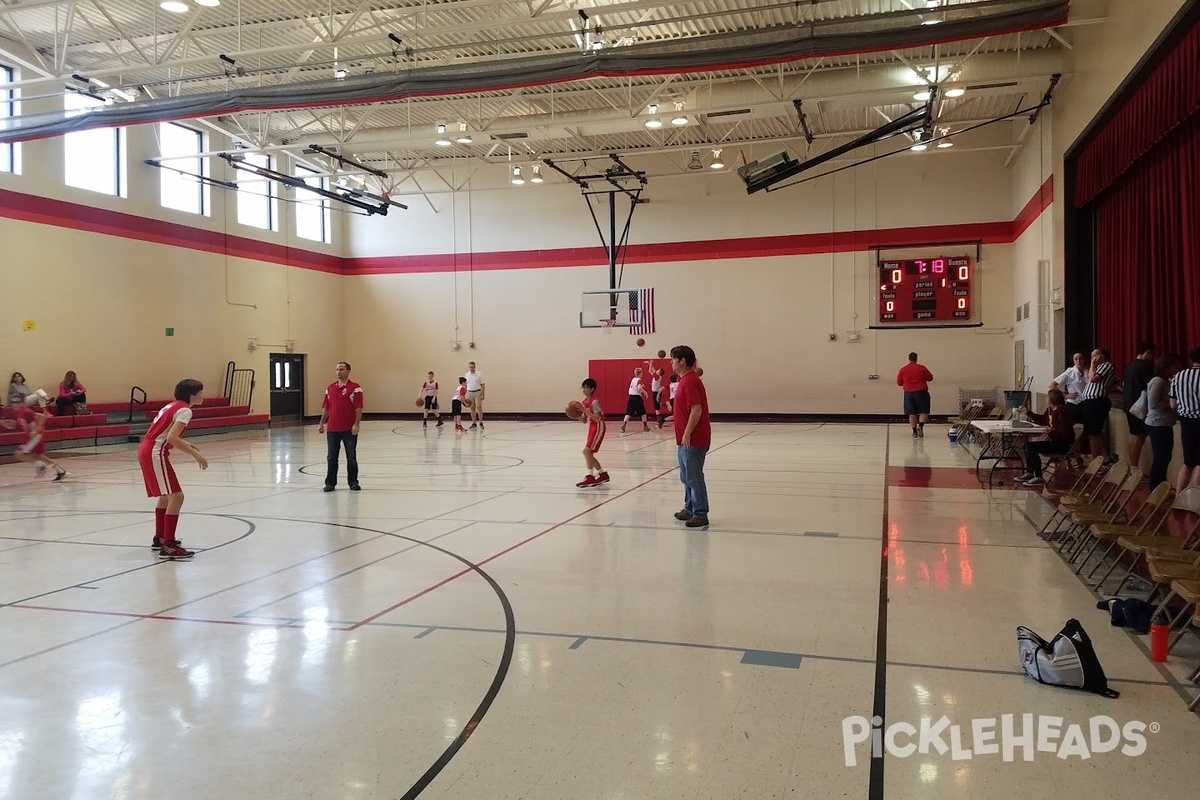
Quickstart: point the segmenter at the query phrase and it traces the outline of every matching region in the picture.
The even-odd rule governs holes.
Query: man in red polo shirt
[[[706,456],[711,444],[711,428],[708,404],[705,389],[696,371],[696,358],[693,348],[682,345],[671,349],[672,368],[679,376],[674,403],[674,422],[680,478],[685,487],[684,508],[673,515],[691,528],[707,528],[709,507],[703,469]]]
[[[918,363],[917,353],[911,352],[908,356],[908,363],[899,370],[897,377],[897,385],[902,387],[904,392],[904,412],[908,417],[912,431],[912,438],[923,438],[923,430],[929,416],[931,403],[927,382],[933,380],[933,375],[926,367]]]
[[[336,364],[337,380],[328,386],[322,404],[322,414],[317,433],[325,433],[327,437],[327,474],[323,491],[331,493],[335,489],[338,474],[340,449],[344,444],[347,460],[347,477],[350,491],[360,491],[356,453],[357,441],[363,409],[363,393],[360,386],[349,379],[351,368],[348,362],[341,361]]]

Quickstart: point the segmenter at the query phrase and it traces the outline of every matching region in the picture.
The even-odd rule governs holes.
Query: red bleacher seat
[[[231,416],[238,416],[248,414],[250,410],[250,406],[209,406],[203,405],[193,409],[193,419],[200,419]],[[159,412],[155,411],[146,411],[146,417],[151,420]]]
[[[223,416],[195,419],[189,424],[188,429],[200,429],[239,426],[243,425],[262,424],[270,423],[270,414],[256,414],[258,415]]]

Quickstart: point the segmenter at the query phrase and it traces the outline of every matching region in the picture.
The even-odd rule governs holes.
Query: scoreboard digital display
[[[971,303],[972,265],[968,256],[954,256],[879,261],[879,323],[886,324],[968,322],[971,318]]]

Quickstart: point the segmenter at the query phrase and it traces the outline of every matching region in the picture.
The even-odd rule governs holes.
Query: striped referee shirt
[[[1107,361],[1096,366],[1095,371],[1099,379],[1095,381],[1085,381],[1080,400],[1082,401],[1102,398],[1106,396],[1114,375],[1112,363]]]
[[[1200,367],[1191,367],[1180,371],[1171,381],[1169,389],[1169,397],[1175,400],[1179,418],[1186,418],[1195,419],[1200,418]]]

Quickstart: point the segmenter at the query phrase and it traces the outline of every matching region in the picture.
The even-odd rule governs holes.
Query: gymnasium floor
[[[179,536],[198,552],[193,562],[160,563],[148,547],[153,523],[131,447],[78,451],[66,482],[36,481],[26,465],[0,465],[0,798],[453,798],[457,800],[845,797],[936,798],[1194,796],[1200,717],[1185,710],[1197,640],[1185,640],[1164,668],[1149,662],[1144,641],[1117,629],[1029,524],[1044,509],[1024,491],[981,489],[964,448],[948,446],[943,427],[914,442],[905,426],[717,424],[707,469],[713,525],[707,532],[687,530],[671,517],[681,502],[670,433],[610,435],[600,455],[614,482],[580,491],[582,426],[563,423],[494,422],[465,436],[408,422],[367,422],[360,440],[363,492],[321,493],[325,444],[313,427],[196,440],[211,462],[206,473],[178,458],[188,498]],[[948,718],[971,748],[973,719],[1027,714],[1064,717],[1061,735],[1099,715],[1147,724],[1145,753],[1093,752],[1088,759],[1037,751],[1032,759],[930,752],[871,760],[869,742],[852,747],[855,764],[848,767],[842,721],[882,712],[888,724]],[[1037,685],[1016,663],[1015,626],[1025,624],[1050,639],[1072,615],[1084,622],[1120,700]]]

